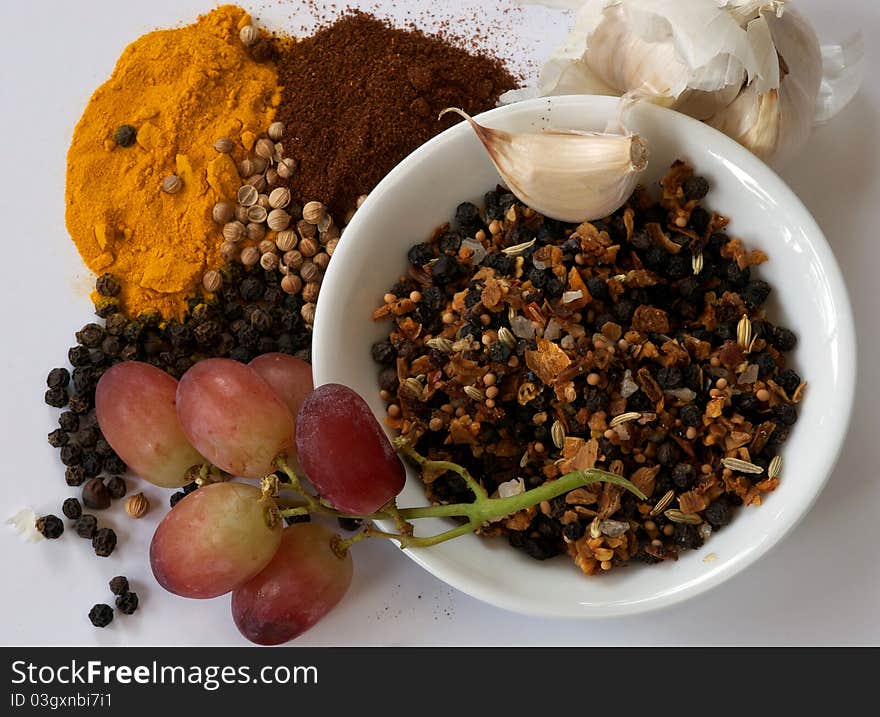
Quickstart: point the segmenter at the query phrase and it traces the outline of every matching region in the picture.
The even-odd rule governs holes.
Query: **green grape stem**
[[[283,458],[277,459],[277,465],[290,479],[290,485],[282,484],[282,488],[290,487],[304,497],[306,505],[280,497],[276,500],[282,507],[278,514],[282,517],[293,517],[314,513],[343,518],[361,519],[367,522],[362,531],[347,539],[334,540],[334,550],[342,556],[351,545],[367,537],[378,537],[397,541],[401,548],[429,547],[472,532],[487,522],[502,518],[592,483],[605,482],[623,487],[644,501],[646,497],[634,484],[618,475],[598,469],[575,470],[547,483],[519,494],[503,498],[491,498],[481,484],[476,481],[464,467],[445,461],[433,461],[421,456],[406,440],[396,439],[395,446],[399,452],[422,470],[437,473],[451,471],[460,475],[475,496],[474,502],[398,509],[393,501],[374,514],[361,516],[347,514],[336,510],[304,490],[301,481]],[[433,517],[448,517],[463,518],[466,522],[449,530],[430,536],[414,536],[407,521]],[[369,523],[376,520],[390,520],[395,522],[400,533],[391,533],[379,530]]]

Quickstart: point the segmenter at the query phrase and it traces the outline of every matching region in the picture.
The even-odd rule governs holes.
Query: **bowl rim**
[[[835,300],[840,364],[837,376],[838,408],[846,413],[838,417],[840,429],[834,437],[835,445],[818,457],[817,473],[822,475],[798,513],[792,513],[786,524],[774,525],[767,531],[767,538],[751,550],[741,552],[718,568],[684,584],[678,589],[634,602],[612,603],[591,602],[580,612],[548,605],[539,608],[528,599],[494,590],[461,574],[454,567],[432,559],[429,549],[404,549],[407,556],[430,573],[450,586],[483,602],[527,616],[594,619],[640,614],[662,609],[705,593],[730,579],[757,561],[788,536],[812,508],[827,484],[841,453],[852,417],[857,373],[854,316],[841,269],[823,231],[802,201],[773,169],[739,143],[706,124],[676,111],[656,105],[641,103],[638,111],[672,115],[672,121],[682,123],[689,131],[704,134],[725,158],[758,179],[760,185],[794,213],[802,216],[801,226],[824,271],[831,294]],[[387,174],[368,195],[361,209],[379,202],[386,190],[412,171],[430,171],[429,158],[457,136],[471,131],[466,122],[460,122],[433,137],[406,157]],[[495,108],[475,116],[475,121],[487,123],[510,112],[546,111],[549,106],[595,104],[617,106],[619,97],[580,94],[538,97]],[[318,301],[314,326],[312,358],[314,385],[322,383],[324,349],[322,345],[320,326],[333,319],[327,302]],[[370,212],[357,211],[345,230],[350,233],[357,232],[361,223],[368,220]],[[332,278],[334,265],[332,261],[327,275]]]

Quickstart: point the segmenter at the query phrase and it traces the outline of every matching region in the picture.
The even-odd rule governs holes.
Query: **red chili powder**
[[[460,119],[448,115],[438,121],[439,111],[454,105],[473,115],[494,107],[500,94],[516,86],[516,81],[498,58],[468,52],[439,37],[429,36],[417,30],[396,28],[365,13],[353,12],[297,43],[285,43],[278,56],[279,81],[284,89],[277,119],[285,123],[285,152],[297,161],[297,168],[289,186],[300,201],[318,200],[328,205],[338,217],[352,209],[358,196],[369,192],[400,160],[420,145]]]

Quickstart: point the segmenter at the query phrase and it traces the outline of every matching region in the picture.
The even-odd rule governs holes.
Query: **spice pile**
[[[467,202],[457,208],[454,226],[441,226],[428,241],[409,249],[410,273],[393,286],[373,318],[393,320],[388,339],[372,346],[373,358],[384,366],[379,381],[390,424],[431,459],[452,461],[468,468],[489,491],[510,496],[554,481],[570,471],[599,467],[627,478],[648,497],[642,501],[613,484],[580,488],[483,528],[483,535],[506,535],[512,545],[541,560],[566,552],[587,575],[635,560],[652,563],[675,558],[680,550],[698,548],[713,531],[728,525],[738,504],[756,504],[778,485],[781,460],[777,452],[795,421],[805,385],[783,356],[796,346],[794,333],[767,320],[762,307],[772,288],[752,274],[752,267],[768,259],[722,231],[728,220],[699,206],[710,185],[679,161],[664,179],[659,203],[640,189],[608,220],[572,225],[546,219],[500,188],[485,195],[485,211]],[[429,498],[440,503],[469,501],[470,489],[457,473],[423,473]]]
[[[295,44],[285,43],[278,56],[278,77],[284,88],[277,116],[289,127],[295,139],[286,149],[298,165],[289,185],[296,196],[320,200],[341,216],[352,208],[357,197],[370,191],[399,161],[423,143],[453,123],[449,117],[438,121],[438,113],[453,105],[473,114],[494,107],[499,95],[517,85],[500,60],[462,50],[441,39],[413,30],[398,29],[364,13],[353,13]]]

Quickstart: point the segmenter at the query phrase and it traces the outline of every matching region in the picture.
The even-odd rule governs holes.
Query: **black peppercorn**
[[[103,458],[110,455],[114,455],[112,448],[106,440],[100,437],[95,444],[94,449],[95,453]]]
[[[686,426],[693,427],[700,425],[702,417],[702,412],[699,407],[693,404],[687,404],[680,409],[680,416],[683,422]]]
[[[47,386],[50,388],[64,388],[69,384],[70,378],[69,371],[65,368],[54,368],[49,373],[47,377]]]
[[[84,395],[80,394],[70,396],[68,403],[70,410],[75,413],[80,415],[84,415],[92,409],[93,405],[93,399],[91,400]]]
[[[776,377],[775,381],[786,393],[790,398],[801,382],[801,378],[793,369],[787,369]]]
[[[127,466],[121,458],[115,454],[111,454],[104,457],[102,465],[103,471],[112,474],[121,474],[126,472]]]
[[[569,541],[575,541],[583,537],[585,530],[584,526],[578,521],[573,521],[564,525],[563,530],[563,534]]]
[[[685,463],[677,463],[673,469],[672,474],[672,480],[675,488],[681,491],[688,491],[692,489],[696,480],[696,471],[692,465]]]
[[[129,591],[129,582],[126,576],[116,576],[109,581],[109,588],[113,594],[119,596],[124,594]]]
[[[85,472],[80,465],[76,465],[72,466],[68,466],[65,471],[65,479],[68,486],[75,487],[80,486],[86,478]]]
[[[139,603],[137,594],[133,592],[125,592],[117,597],[115,602],[117,609],[124,614],[129,615],[133,614],[137,610]]]
[[[60,458],[62,463],[66,466],[71,466],[80,465],[82,455],[82,451],[79,445],[74,443],[72,443],[62,447],[60,451]]]
[[[79,428],[79,417],[71,411],[65,411],[60,414],[58,422],[61,429],[69,433],[76,432]]]
[[[108,508],[111,503],[110,495],[104,482],[99,478],[91,478],[82,486],[82,502],[86,507],[97,510],[102,510]]]
[[[68,433],[59,428],[52,431],[48,434],[48,441],[51,446],[57,448],[67,445],[70,439]]]
[[[137,137],[137,130],[134,126],[127,124],[122,124],[114,132],[113,138],[115,143],[120,147],[127,148],[135,144]]]
[[[96,604],[91,609],[88,614],[89,619],[94,626],[100,628],[104,628],[112,622],[114,613],[112,608],[106,604]]]
[[[732,509],[728,502],[723,498],[719,498],[708,506],[704,513],[706,521],[715,529],[725,526],[731,522],[732,518]]]
[[[773,414],[776,421],[786,426],[790,426],[795,424],[798,418],[798,414],[796,408],[791,404],[786,404],[784,403],[777,406],[773,409]]]
[[[682,523],[678,523],[675,525],[673,541],[676,547],[683,550],[696,549],[702,545],[702,539],[694,525]]]
[[[96,279],[96,290],[101,296],[108,297],[115,297],[121,292],[121,286],[117,279],[112,274],[106,273]]]
[[[71,520],[78,520],[82,514],[82,507],[79,501],[76,498],[72,497],[65,500],[62,506],[62,511],[65,516],[66,517]]]
[[[390,364],[395,360],[396,354],[390,342],[386,341],[381,341],[373,344],[371,350],[371,354],[374,361],[381,364]]]
[[[85,539],[92,539],[96,532],[97,528],[97,520],[94,515],[84,514],[75,522],[74,529],[78,536]]]
[[[114,531],[108,528],[101,528],[96,531],[92,539],[92,545],[96,555],[103,557],[107,557],[113,553],[117,543],[117,537]]]
[[[79,344],[88,348],[96,348],[100,345],[105,333],[103,327],[93,323],[88,323],[80,331],[76,332],[76,338]]]
[[[63,534],[64,530],[63,522],[56,516],[52,515],[47,515],[37,519],[35,524],[38,531],[47,539],[57,539]]]
[[[84,346],[76,346],[69,349],[68,354],[68,359],[71,365],[75,367],[82,366],[88,366],[91,362],[91,355],[88,348]]]
[[[680,450],[676,444],[670,441],[666,441],[659,446],[657,450],[657,459],[660,464],[666,466],[673,465],[678,459],[680,454]]]
[[[82,456],[80,464],[88,477],[92,478],[100,474],[102,469],[102,459],[93,451],[85,451]]]
[[[45,403],[50,406],[57,408],[61,408],[68,404],[69,399],[68,394],[66,389],[62,387],[56,387],[46,390],[44,397]]]
[[[112,499],[121,499],[126,495],[127,489],[125,480],[119,476],[113,476],[107,480],[106,485],[107,491]]]

